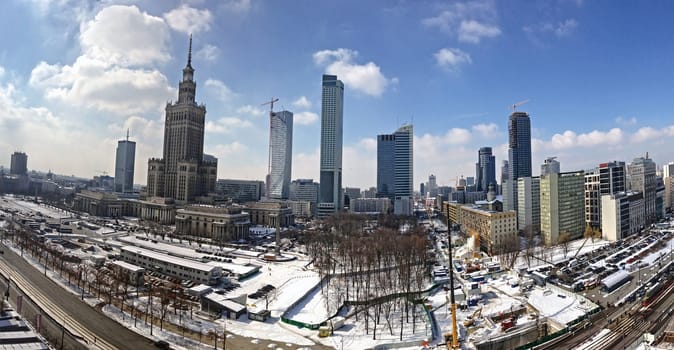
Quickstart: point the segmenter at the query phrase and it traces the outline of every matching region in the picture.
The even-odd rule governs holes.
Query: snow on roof
[[[145,269],[136,265],[125,262],[125,261],[116,260],[112,262],[112,263],[117,266],[121,267],[127,270],[134,272],[145,271]]]
[[[209,273],[215,270],[221,270],[216,266],[214,266],[195,261],[173,256],[134,246],[122,246],[120,250],[149,257],[149,258],[157,260],[171,264],[183,266],[196,270]]]
[[[199,284],[189,288],[189,291],[191,291],[199,293],[207,291],[213,289],[209,286],[204,284]]]
[[[600,282],[606,286],[606,288],[610,289],[614,286],[623,282],[624,280],[629,278],[630,276],[627,272],[623,270],[619,270],[605,278],[602,282]]]
[[[261,266],[252,264],[241,265],[239,264],[230,263],[214,261],[210,261],[205,264],[220,267],[224,270],[226,270],[238,275],[244,276],[253,273],[261,268]]]
[[[223,306],[223,307],[236,313],[246,310],[246,306],[240,304],[228,299],[224,296],[217,293],[209,293],[203,297],[219,305]]]

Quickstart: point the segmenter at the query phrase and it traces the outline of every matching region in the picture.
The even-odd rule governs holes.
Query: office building
[[[362,213],[360,214],[371,213],[384,214],[388,213],[391,209],[391,203],[390,199],[386,198],[359,198],[351,201],[351,205],[349,210],[353,213]]]
[[[556,157],[550,157],[545,159],[543,164],[541,166],[541,176],[550,174],[555,173],[560,173],[560,164],[556,159]]]
[[[616,241],[637,233],[644,228],[645,222],[645,217],[644,200],[641,192],[618,192],[614,194],[605,194],[601,196],[601,228],[603,238],[609,241]]]
[[[663,166],[662,174],[664,187],[664,203],[663,203],[665,211],[668,212],[672,210],[674,199],[674,162],[670,162]]]
[[[361,192],[360,188],[358,188],[346,187],[344,190],[345,196],[348,196],[350,200],[357,199],[361,197]]]
[[[541,233],[544,243],[549,246],[560,243],[560,237],[572,240],[582,237],[585,227],[584,204],[584,171],[578,171],[576,172],[554,173],[540,177],[540,209]]]
[[[637,191],[642,193],[644,198],[644,205],[646,221],[647,225],[656,221],[659,216],[656,209],[656,165],[647,155],[644,157],[635,158],[631,164],[628,167],[629,189],[633,191]]]
[[[270,119],[271,126],[270,135],[270,161],[271,159],[268,187],[266,194],[268,198],[277,199],[288,199],[292,167],[292,151],[293,129],[293,113],[285,110],[280,112],[271,112]]]
[[[425,190],[428,194],[429,197],[432,198],[436,197],[438,193],[438,187],[436,179],[436,177],[434,174],[430,174],[428,180]]]
[[[290,187],[290,200],[297,201],[308,201],[316,204],[318,200],[319,187],[319,183],[314,182],[313,179],[296,179],[291,182]]]
[[[321,134],[320,157],[320,186],[318,210],[318,217],[324,218],[344,209],[343,208],[342,171],[343,114],[343,107],[344,85],[335,75],[323,75],[322,80]]]
[[[254,201],[259,201],[261,198],[263,193],[264,185],[262,181],[252,180],[219,179],[216,183],[216,194],[237,203],[242,203]]]
[[[378,197],[386,197],[394,201],[394,213],[397,215],[410,215],[412,210],[413,180],[413,125],[405,125],[396,130],[394,134],[378,135],[377,140],[377,192]]]
[[[163,159],[152,158],[148,162],[147,194],[151,197],[162,197],[173,198],[179,205],[194,201],[198,198],[214,192],[217,175],[217,159],[211,157],[205,158],[203,154],[206,106],[195,101],[196,85],[194,78],[194,70],[191,64],[192,38],[190,37],[187,65],[183,70],[182,79],[179,85],[178,101],[166,103],[165,113]]]
[[[504,210],[515,210],[513,201],[514,199],[511,193],[513,189],[510,181],[509,180],[509,164],[507,160],[502,161],[501,174],[501,185],[500,192],[502,196],[503,202],[503,206]]]
[[[509,251],[519,249],[517,231],[517,213],[514,211],[499,212],[481,209],[475,206],[449,202],[443,204],[443,212],[452,224],[458,224],[462,231],[468,236],[475,237],[477,242],[479,240],[479,249],[490,254],[498,254]]]
[[[476,163],[476,179],[477,191],[487,192],[490,184],[496,185],[496,167],[495,156],[492,155],[492,147],[481,147],[478,152],[478,163]]]
[[[136,142],[132,141],[129,141],[129,132],[127,129],[127,135],[125,140],[118,141],[118,145],[116,151],[115,176],[114,181],[114,191],[121,193],[129,193],[133,192],[134,173],[135,155]]]
[[[176,210],[176,219],[175,217],[176,228],[175,232],[180,236],[186,236],[198,239],[207,239],[215,242],[226,243],[235,241],[248,239],[249,235],[251,221],[248,213],[243,212],[241,206],[218,207],[199,205],[189,205],[184,208]]]
[[[508,166],[508,189],[504,191],[504,196],[509,196],[504,201],[504,210],[516,210],[518,205],[517,198],[517,180],[521,177],[531,177],[532,173],[531,146],[531,131],[530,118],[527,113],[514,111],[510,116],[508,125],[509,131]]]
[[[522,232],[528,237],[532,235],[536,235],[540,233],[540,177],[522,177],[518,179],[518,207],[517,211],[518,223],[518,230]]]
[[[625,176],[626,171],[624,162],[617,161],[602,163],[596,168],[590,171],[585,174],[585,224],[595,228],[601,228],[601,218],[601,196],[609,194],[615,194],[626,190],[625,185],[626,181]]]
[[[14,152],[11,156],[10,173],[11,175],[26,176],[27,174],[27,157],[26,153],[20,152]]]

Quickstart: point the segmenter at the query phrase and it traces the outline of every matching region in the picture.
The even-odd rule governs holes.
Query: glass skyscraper
[[[492,154],[492,147],[481,147],[478,152],[478,162],[476,165],[476,179],[477,191],[487,192],[490,184],[496,185],[496,177],[495,173],[496,169],[495,158]]]
[[[378,135],[377,150],[377,181],[378,197],[387,197],[396,202],[395,208],[399,208],[401,212],[396,214],[409,214],[410,208],[407,208],[411,200],[413,192],[413,125],[404,125],[397,130],[392,134]]]
[[[343,209],[342,170],[343,115],[343,107],[344,85],[335,75],[323,75],[322,80],[321,136],[320,165],[320,188],[318,210],[318,216],[323,218]]]
[[[514,112],[510,115],[509,122],[508,177],[508,191],[502,191],[512,197],[504,198],[504,210],[516,210],[518,205],[517,198],[517,180],[521,177],[531,177],[532,173],[531,148],[531,133],[530,118],[528,114],[524,112]]]
[[[272,112],[271,117],[270,153],[271,165],[268,188],[267,197],[275,199],[289,199],[289,188],[291,179],[292,159],[293,121],[293,113],[285,110],[280,112]]]
[[[114,187],[115,192],[126,193],[133,192],[134,170],[136,142],[130,141],[129,140],[128,130],[126,140],[119,140],[116,152]]]

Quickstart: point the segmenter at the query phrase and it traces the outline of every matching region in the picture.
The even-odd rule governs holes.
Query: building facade
[[[134,173],[135,161],[135,155],[136,143],[133,141],[129,141],[128,130],[126,140],[122,140],[118,141],[118,145],[116,151],[115,174],[114,183],[114,191],[121,193],[129,193],[133,192]]]
[[[313,179],[298,179],[292,181],[290,185],[290,197],[289,195],[291,201],[300,201],[307,202],[311,203],[312,210],[312,214],[315,215],[316,205],[318,201],[319,189],[319,184],[313,181]]]
[[[294,216],[291,208],[286,203],[282,202],[271,201],[269,202],[251,202],[245,204],[245,210],[250,214],[251,225],[257,226],[274,227],[286,227],[294,225]]]
[[[166,197],[175,199],[176,203],[183,204],[194,201],[198,197],[215,192],[215,184],[217,177],[217,160],[213,162],[213,157],[205,157],[203,152],[206,108],[204,104],[198,105],[195,100],[196,86],[194,79],[194,70],[191,65],[191,49],[192,41],[190,36],[189,52],[187,64],[183,71],[182,80],[179,85],[178,101],[166,103],[165,114],[163,158],[159,159],[153,158],[148,161],[148,171],[147,192],[149,197]]]
[[[293,113],[285,110],[280,112],[272,112],[270,116],[271,121],[270,140],[270,158],[271,162],[267,195],[268,198],[277,199],[288,199],[292,167],[292,151],[293,129]]]
[[[509,197],[504,199],[504,210],[516,210],[518,205],[517,190],[517,180],[521,177],[531,177],[532,173],[531,146],[531,127],[529,114],[515,111],[510,115],[508,124],[509,132],[508,165],[508,190],[503,190],[503,195]]]
[[[478,162],[476,165],[476,179],[477,191],[487,192],[490,184],[496,185],[496,165],[495,156],[493,156],[491,147],[483,147],[478,150]]]
[[[322,80],[321,134],[320,167],[320,187],[318,209],[318,217],[325,218],[343,209],[342,168],[343,117],[343,107],[344,85],[335,75],[323,75]]]
[[[157,252],[147,249],[135,246],[124,246],[120,248],[122,260],[126,262],[146,269],[151,271],[155,271],[182,280],[191,280],[200,283],[211,285],[217,284],[222,275],[222,271],[221,267],[216,266]]]
[[[585,224],[595,228],[601,228],[602,223],[601,216],[601,196],[608,194],[613,194],[626,191],[626,178],[625,176],[626,172],[625,163],[618,161],[612,161],[614,162],[602,163],[596,168],[586,173],[585,178]]]
[[[11,155],[10,172],[11,175],[23,176],[27,176],[27,157],[26,153],[20,152],[15,152]]]
[[[243,203],[253,201],[259,201],[263,194],[264,185],[263,181],[251,180],[221,179],[216,181],[216,194],[220,195],[237,203]]]
[[[385,214],[391,212],[391,201],[387,198],[359,198],[351,201],[350,211],[354,213],[380,213]]]
[[[460,206],[456,208],[457,210],[457,221],[464,233],[472,236],[479,235],[479,239],[480,249],[490,254],[501,253],[513,250],[519,249],[517,231],[517,213],[513,211],[499,212],[483,210],[479,208],[471,206]]]
[[[531,235],[536,235],[540,233],[540,177],[522,177],[518,179],[518,208],[517,212],[518,220],[518,230],[522,232],[528,237]]]
[[[582,237],[585,227],[584,204],[584,171],[578,171],[576,172],[555,173],[540,177],[540,201],[541,233],[544,243],[549,246],[560,243],[560,235],[567,235],[566,239],[572,240]]]
[[[189,205],[184,208],[176,210],[176,216],[175,220],[176,228],[176,234],[207,239],[217,242],[228,242],[248,239],[251,221],[248,213],[243,212],[241,206],[219,207],[196,205]]]
[[[601,228],[603,238],[609,241],[616,241],[638,233],[644,228],[645,222],[645,215],[643,194],[637,192],[619,192],[615,194],[606,194],[601,196],[601,208],[602,212],[601,219]]]
[[[647,225],[657,221],[658,215],[656,205],[656,189],[657,185],[656,172],[656,165],[648,156],[644,157],[635,158],[631,164],[628,167],[629,189],[633,191],[637,191],[642,193],[644,198],[644,205],[646,221]]]
[[[541,176],[550,174],[555,173],[560,173],[560,164],[555,158],[557,157],[550,157],[545,159],[543,164],[541,166]]]
[[[413,125],[404,125],[397,130],[392,134],[378,135],[377,140],[377,195],[380,197],[386,197],[391,199],[394,203],[394,214],[399,215],[410,215],[412,211],[413,193]]]

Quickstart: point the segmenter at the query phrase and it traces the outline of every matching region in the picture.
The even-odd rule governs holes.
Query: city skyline
[[[320,74],[337,74],[345,84],[343,186],[367,188],[376,185],[376,135],[413,121],[414,125],[414,187],[435,173],[439,185],[453,185],[452,179],[474,175],[475,153],[482,146],[492,147],[498,165],[507,158],[507,131],[508,105],[529,98],[528,104],[517,107],[531,116],[532,163],[536,165],[551,156],[557,156],[565,171],[588,169],[603,161],[629,161],[648,152],[659,168],[674,158],[674,103],[667,96],[674,86],[668,72],[674,71],[673,52],[668,44],[673,28],[667,17],[674,4],[620,4],[563,0],[546,2],[545,6],[519,2],[426,2],[418,7],[406,1],[309,5],[305,2],[273,4],[250,1],[232,1],[219,4],[141,1],[131,6],[109,2],[8,2],[0,5],[7,41],[0,57],[0,132],[7,136],[0,141],[0,163],[8,167],[11,153],[19,148],[30,156],[29,168],[91,178],[101,169],[114,173],[113,149],[129,127],[136,144],[135,180],[144,185],[148,158],[161,154],[164,104],[175,97],[180,70],[184,65],[184,46],[189,33],[194,33],[201,99],[208,107],[204,152],[231,166],[218,168],[218,178],[263,179],[266,173],[268,129],[263,102],[278,95],[280,105],[295,112],[296,137],[293,146],[293,179],[310,178],[319,181],[320,115]],[[297,17],[289,16],[280,23],[268,20],[296,8],[310,11],[301,25],[292,23]],[[643,17],[642,25],[624,28],[625,20]],[[264,53],[282,50],[288,55],[272,59]],[[329,19],[319,15],[328,11],[337,14]],[[307,35],[306,27],[317,28]]]

